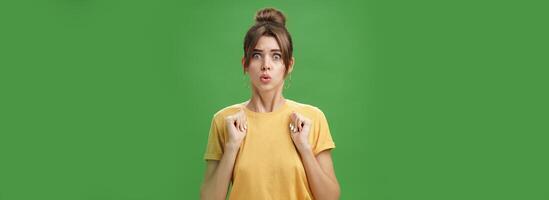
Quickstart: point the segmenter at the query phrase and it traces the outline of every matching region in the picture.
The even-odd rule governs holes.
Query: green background
[[[294,39],[296,63],[290,86],[284,93],[287,98],[319,107],[326,115],[337,147],[333,152],[336,171],[342,190],[341,199],[431,200],[450,199],[549,199],[548,124],[548,6],[540,1],[329,1],[159,1],[85,0],[30,1],[0,1],[0,200],[45,199],[198,199],[205,166],[203,158],[211,118],[218,109],[250,98],[240,64],[244,34],[252,24],[255,11],[266,6],[274,6],[286,13],[288,28]]]

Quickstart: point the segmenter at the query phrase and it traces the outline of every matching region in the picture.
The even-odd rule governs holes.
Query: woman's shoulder
[[[218,119],[219,120],[236,113],[241,109],[245,102],[241,102],[243,103],[238,103],[232,104],[228,106],[224,107],[219,110],[213,115],[214,119]]]
[[[323,111],[318,107],[310,104],[299,102],[292,100],[287,99],[288,105],[291,109],[295,111],[302,112],[305,114],[317,116],[321,116],[324,115]]]

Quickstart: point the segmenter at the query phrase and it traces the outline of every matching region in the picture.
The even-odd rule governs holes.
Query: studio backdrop
[[[404,200],[522,199],[526,200],[549,199],[548,118],[547,6],[531,1],[512,2],[492,1],[383,1],[379,0],[351,1],[183,1],[62,0],[58,1],[1,1],[0,6],[0,200],[63,200],[94,199],[138,200],[198,199],[205,168],[203,157],[212,115],[223,107],[249,99],[251,94],[242,71],[243,39],[257,9],[275,6],[288,16],[287,26],[294,40],[295,69],[283,93],[286,98],[314,105],[325,111],[336,147],[332,152],[336,172],[341,188],[341,199]]]

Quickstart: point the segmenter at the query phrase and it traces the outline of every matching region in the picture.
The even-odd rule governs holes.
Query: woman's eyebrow
[[[253,52],[263,52],[263,50],[259,49],[253,49]],[[281,50],[279,49],[272,49],[271,52],[281,52]]]

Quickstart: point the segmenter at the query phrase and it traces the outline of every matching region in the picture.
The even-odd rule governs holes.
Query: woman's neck
[[[285,100],[282,94],[282,90],[276,90],[265,92],[261,92],[261,93],[256,90],[253,90],[251,99],[247,102],[246,107],[250,110],[254,111],[255,112],[271,112],[283,105]]]

